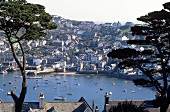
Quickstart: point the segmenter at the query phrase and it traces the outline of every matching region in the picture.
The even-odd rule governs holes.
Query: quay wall
[[[46,75],[50,74],[59,75],[68,75],[83,74],[93,74],[100,75],[109,76],[117,78],[129,80],[133,80],[141,78],[147,79],[148,78],[144,75],[130,75],[122,74],[114,72],[108,71],[103,71],[91,70],[77,71],[69,71],[69,70],[65,72],[54,72],[56,71],[52,68],[46,68],[42,71],[39,71],[38,70],[37,75]]]

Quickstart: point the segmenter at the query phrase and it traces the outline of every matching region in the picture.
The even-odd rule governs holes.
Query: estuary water
[[[65,96],[66,98],[67,99],[63,102],[76,102],[83,96],[90,106],[91,106],[93,101],[94,101],[94,105],[99,107],[99,111],[101,112],[103,110],[104,104],[104,96],[106,92],[111,93],[113,93],[109,95],[110,100],[145,100],[145,99],[149,100],[154,99],[155,95],[156,92],[150,88],[146,88],[138,86],[135,86],[132,81],[125,80],[119,79],[113,77],[97,75],[90,75],[88,74],[80,75],[76,74],[78,75],[60,75],[56,76],[52,75],[47,75],[45,76],[41,79],[28,79],[28,89],[27,94],[25,100],[25,102],[38,102],[39,100],[39,96],[40,92],[43,92],[45,97],[45,102],[62,102],[61,100],[54,100],[55,95],[56,96]],[[14,90],[16,88],[15,94],[19,95],[21,88],[22,79],[20,77],[16,77],[16,76],[20,76],[20,72],[12,72],[14,73],[9,73],[5,75],[0,75],[0,99],[4,102],[13,102],[13,99],[6,93],[10,91],[10,89]],[[73,92],[73,95],[67,95],[68,90],[69,91]],[[11,84],[8,83],[10,82]],[[3,85],[6,84],[5,86]]]

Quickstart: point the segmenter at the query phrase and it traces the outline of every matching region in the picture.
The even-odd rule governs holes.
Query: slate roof
[[[78,102],[44,102],[45,108],[43,109],[39,109],[39,102],[26,102],[24,103],[22,108],[23,110],[23,112],[29,112],[27,111],[34,112],[53,112],[55,110],[57,112],[86,112],[84,111],[89,112],[93,112],[91,108],[82,96]],[[14,106],[15,106],[13,102],[0,102],[0,112],[14,112]]]
[[[14,103],[10,103],[6,102],[4,103],[0,103],[0,112],[14,112]]]
[[[110,106],[115,106],[120,102],[128,101],[133,103],[135,105],[146,109],[150,112],[160,112],[160,108],[154,108],[153,105],[153,100],[109,100],[109,107],[108,108],[112,107]],[[169,111],[167,112],[170,112],[170,106],[168,109]]]
[[[85,107],[81,105],[83,105],[83,102],[70,102],[72,103],[68,102],[61,102],[63,103],[59,102],[52,102],[50,103],[45,103],[46,108],[47,112],[53,112],[51,111],[56,110],[58,112],[82,112],[80,111],[85,109],[82,107]]]

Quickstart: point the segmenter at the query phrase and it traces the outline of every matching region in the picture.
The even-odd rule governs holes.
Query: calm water
[[[94,99],[95,105],[99,106],[100,112],[103,110],[104,100],[104,96],[106,92],[112,92],[112,95],[110,95],[110,100],[122,100],[126,99],[130,100],[137,99],[153,99],[155,95],[155,91],[148,88],[144,88],[142,87],[136,86],[130,81],[123,80],[105,76],[89,75],[75,75],[57,76],[60,80],[56,80],[56,76],[53,76],[47,75],[49,76],[46,76],[42,79],[28,79],[28,91],[26,97],[25,102],[38,102],[39,100],[39,96],[40,92],[43,92],[45,96],[45,101],[48,102],[55,102],[57,101],[52,99],[56,96],[61,95],[62,95],[66,97],[65,103],[66,102],[76,102],[81,98],[79,97],[84,97],[89,104],[92,105],[92,102]],[[14,89],[14,86],[17,86],[16,94],[20,95],[19,94],[21,89],[21,83],[22,79],[18,78],[15,78],[16,75],[19,75],[19,72],[13,72],[15,73],[4,75],[0,75],[0,89],[3,89],[3,91],[0,91],[0,99],[4,102],[13,102],[11,96],[8,96],[7,93],[10,89]],[[73,95],[66,95],[69,90],[73,92]],[[39,83],[40,87],[36,87],[36,89],[32,89]],[[9,80],[13,82],[13,84],[9,84]],[[128,90],[124,93],[123,91],[124,89]],[[136,92],[132,93],[132,88]],[[112,85],[113,81],[115,84],[115,86]],[[57,82],[59,82],[62,84],[57,84]],[[3,84],[7,84],[4,87]],[[101,87],[104,90],[100,90]],[[76,85],[79,84],[81,85]]]

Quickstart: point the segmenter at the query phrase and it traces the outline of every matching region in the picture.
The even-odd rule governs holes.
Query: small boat
[[[126,83],[129,82],[125,80],[124,82]]]
[[[62,84],[59,82],[57,82],[57,84]]]
[[[95,86],[98,86],[98,83],[95,83]]]
[[[123,92],[126,92],[128,90],[124,89]]]
[[[64,82],[67,82],[67,80],[64,80]]]
[[[37,84],[37,87],[40,87],[40,84]]]
[[[19,86],[14,86],[15,89],[19,88],[17,87]]]
[[[67,92],[68,95],[73,95],[73,92]]]
[[[15,76],[15,78],[22,78],[22,76]]]
[[[35,85],[33,88],[34,89],[36,89]]]
[[[11,81],[9,81],[9,84],[13,84],[13,82]]]
[[[56,77],[56,80],[59,80],[59,77]]]
[[[112,95],[112,92],[109,92],[109,95]]]
[[[112,85],[115,86],[116,85],[113,81]]]
[[[38,77],[32,76],[34,77],[27,77],[27,79],[42,79],[42,77],[38,76],[40,77],[36,76]]]
[[[19,78],[19,76],[15,76],[15,78]]]
[[[152,91],[149,91],[149,93],[152,93]]]
[[[75,84],[79,86],[81,84],[79,83]]]
[[[100,88],[100,90],[103,90],[103,88]]]
[[[53,100],[66,100],[66,97],[62,96],[57,96],[53,98],[55,99]]]
[[[48,82],[45,82],[45,84],[48,84]]]
[[[11,92],[7,92],[7,95],[11,95]]]
[[[8,73],[5,69],[4,71],[0,71],[0,75],[1,73],[3,75]]]
[[[14,80],[17,82],[18,82],[18,80]]]
[[[133,90],[130,92],[135,93],[135,91]]]
[[[3,89],[0,89],[0,91],[3,91]]]

